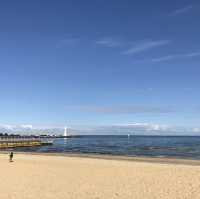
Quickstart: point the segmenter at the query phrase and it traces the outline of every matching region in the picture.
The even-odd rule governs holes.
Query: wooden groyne
[[[4,139],[0,139],[0,149],[4,148],[8,148],[23,147],[31,147],[38,146],[49,145],[53,144],[53,142],[49,140],[40,139],[30,138],[2,138]]]

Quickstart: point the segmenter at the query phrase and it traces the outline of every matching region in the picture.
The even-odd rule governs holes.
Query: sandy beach
[[[5,199],[81,199],[113,199],[117,198],[124,199],[180,199],[200,199],[200,167],[198,164],[188,165],[184,164],[162,163],[157,162],[133,161],[109,159],[104,159],[80,157],[51,156],[39,155],[15,154],[13,163],[8,163],[8,154],[0,154],[0,198]]]

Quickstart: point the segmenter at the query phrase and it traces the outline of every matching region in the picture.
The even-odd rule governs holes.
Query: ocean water
[[[135,156],[162,157],[175,157],[193,159],[200,159],[200,137],[190,136],[129,136],[131,137],[125,136],[83,136],[79,138],[58,139],[54,139],[53,145],[37,147],[28,147],[16,148],[15,151],[47,153],[67,153],[90,154],[107,154],[112,155]]]

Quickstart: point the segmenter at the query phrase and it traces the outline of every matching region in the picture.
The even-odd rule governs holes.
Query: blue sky
[[[118,1],[114,0],[56,1],[20,1],[2,1],[0,8],[0,88],[1,92],[0,103],[0,124],[12,124],[55,125],[102,125],[140,123],[150,123],[183,126],[200,127],[200,81],[199,77],[200,73],[200,3],[194,0],[154,1],[138,1],[130,0]]]

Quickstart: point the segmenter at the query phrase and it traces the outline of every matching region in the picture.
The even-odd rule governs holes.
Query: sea
[[[107,135],[106,136],[102,135],[100,136],[95,135],[93,136],[84,136],[72,138],[62,139],[57,138],[53,140],[53,145],[34,147],[23,147],[13,149],[16,151],[26,152],[49,153],[88,154],[96,154],[113,155],[132,156],[137,157],[141,156],[152,157],[172,157],[177,158],[196,159],[200,159],[200,136],[138,136],[134,135],[130,136],[124,135],[123,136]]]

